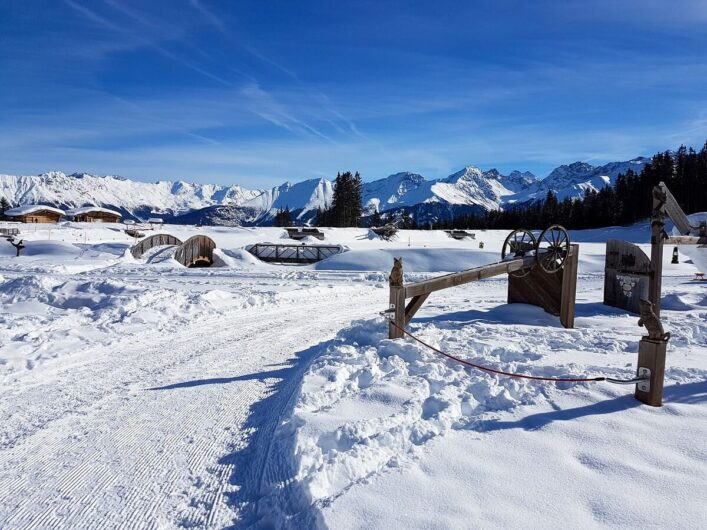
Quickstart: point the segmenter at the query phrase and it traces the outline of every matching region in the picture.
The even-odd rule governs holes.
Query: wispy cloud
[[[198,11],[210,25],[218,30],[224,34],[228,34],[226,26],[220,17],[217,16],[211,11],[199,0],[188,0],[191,7]]]

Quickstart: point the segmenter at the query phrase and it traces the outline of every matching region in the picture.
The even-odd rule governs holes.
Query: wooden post
[[[562,272],[562,286],[560,306],[560,319],[562,326],[571,330],[574,326],[578,264],[579,245],[573,243],[569,254],[566,258],[565,266]]]
[[[647,390],[641,382],[636,387],[635,395],[636,399],[651,406],[658,407],[662,406],[662,400],[664,380],[667,341],[663,340],[655,340],[644,337],[640,340],[639,346],[639,350],[637,376],[642,376],[642,369],[648,368],[650,371],[649,385]]]
[[[394,264],[389,277],[390,293],[389,299],[391,314],[391,322],[389,325],[389,339],[395,339],[404,337],[402,330],[405,326],[405,305],[406,299],[405,288],[403,284],[403,273],[402,258],[394,259]]]
[[[651,262],[649,292],[649,299],[653,305],[653,311],[657,317],[660,317],[660,311],[662,284],[662,276],[663,256],[665,216],[664,208],[666,200],[666,194],[662,187],[656,186],[653,190],[653,207],[651,217]]]

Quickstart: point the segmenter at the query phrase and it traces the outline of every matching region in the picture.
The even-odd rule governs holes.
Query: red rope
[[[535,376],[503,371],[475,364],[442,351],[418,338],[391,320],[390,324],[414,340],[437,353],[447,358],[464,365],[483,371],[506,376],[511,377],[534,380],[557,382],[569,382],[573,383],[584,382],[594,382],[605,381],[605,377],[585,378],[563,378]]]

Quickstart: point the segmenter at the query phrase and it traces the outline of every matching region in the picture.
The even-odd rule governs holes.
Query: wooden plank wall
[[[561,324],[567,328],[574,328],[574,322],[577,272],[579,245],[573,244],[564,265],[563,269],[554,274],[545,273],[540,266],[533,267],[530,273],[525,277],[508,276],[508,303],[524,303],[539,306],[547,312],[560,317]]]
[[[148,250],[154,247],[168,245],[175,246],[183,244],[181,240],[169,234],[155,234],[144,239],[131,248],[131,254],[137,259],[141,257]]]
[[[190,238],[180,245],[174,256],[175,260],[187,267],[202,266],[209,266],[213,264],[213,251],[216,246],[215,242],[207,236],[203,235],[197,235]]]
[[[607,241],[606,248],[604,288],[604,304],[622,309],[640,315],[640,298],[649,299],[649,290],[651,263],[648,257],[638,246],[623,240],[612,239]]]

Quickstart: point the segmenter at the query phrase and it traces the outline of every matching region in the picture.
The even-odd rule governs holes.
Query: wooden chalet
[[[78,208],[67,212],[67,215],[71,216],[75,222],[93,222],[116,223],[120,222],[122,216],[119,212],[105,208],[94,206],[85,206],[87,207]]]
[[[65,215],[65,211],[53,207],[42,205],[26,205],[4,211],[6,216],[14,221],[25,223],[57,223]]]

